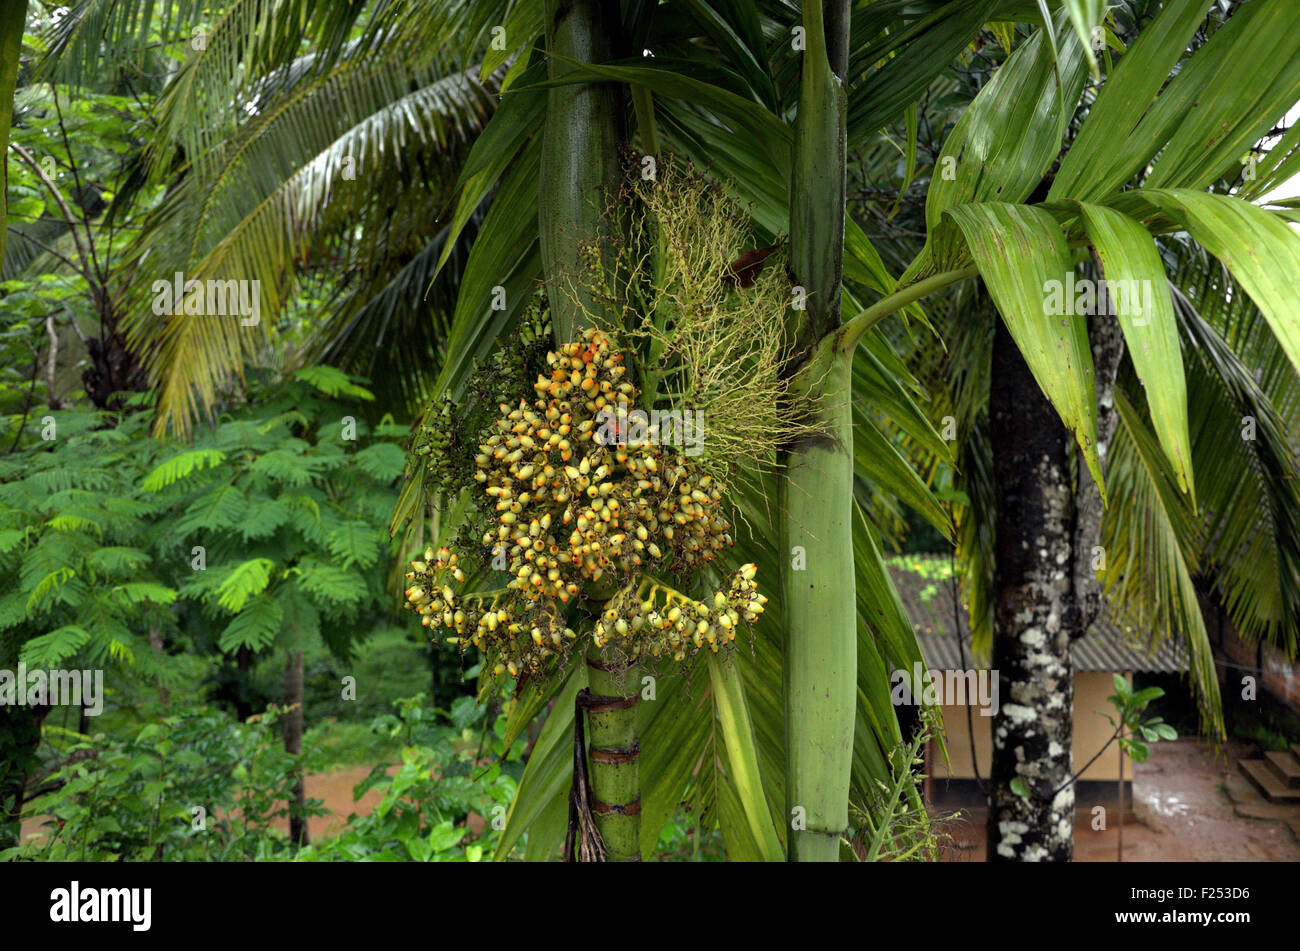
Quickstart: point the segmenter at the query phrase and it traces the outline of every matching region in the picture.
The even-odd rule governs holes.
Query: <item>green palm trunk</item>
[[[821,435],[800,439],[785,456],[780,502],[783,550],[790,561],[782,579],[783,623],[786,637],[785,678],[787,813],[791,823],[788,854],[791,861],[837,861],[841,836],[847,825],[856,695],[856,631],[855,580],[851,524],[853,479],[850,362],[837,352],[828,350],[832,357],[821,380]],[[793,570],[795,547],[802,547],[803,570]]]
[[[624,663],[611,648],[593,649],[587,659],[591,697],[588,705],[590,773],[593,797],[593,813],[609,861],[640,861],[640,814],[639,739],[637,735],[637,694],[636,667]]]
[[[846,103],[842,80],[845,71],[849,6],[842,2],[804,4],[806,38],[795,139],[790,218],[791,267],[806,296],[806,311],[795,310],[790,323],[793,356],[804,359],[794,389],[813,404],[817,432],[796,441],[783,453],[780,510],[783,557],[782,597],[785,638],[786,792],[790,826],[788,856],[791,861],[836,861],[846,827],[856,702],[856,632],[855,573],[851,529],[853,498],[851,347],[843,350],[837,343],[844,238]]]
[[[541,253],[555,340],[560,343],[577,338],[599,304],[579,280],[583,251],[607,236],[612,225],[604,210],[618,184],[622,113],[620,88],[614,84],[571,83],[549,89],[540,163],[538,217]],[[561,77],[572,68],[555,56],[574,61],[601,62],[611,59],[610,32],[616,25],[604,20],[599,0],[546,1],[548,74],[552,79]]]
[[[539,192],[539,229],[552,327],[557,344],[576,339],[589,324],[599,304],[577,279],[584,264],[582,256],[589,248],[608,248],[609,229],[618,226],[603,212],[619,181],[619,146],[622,114],[619,87],[611,84],[568,84],[550,89],[541,158]],[[640,824],[639,743],[637,735],[638,670],[612,646],[592,649],[587,659],[592,703],[587,712],[590,725],[589,752],[594,817],[609,861],[640,861]],[[603,20],[600,0],[546,1],[549,76],[560,77],[570,68],[556,57],[598,63],[610,59],[611,25]]]

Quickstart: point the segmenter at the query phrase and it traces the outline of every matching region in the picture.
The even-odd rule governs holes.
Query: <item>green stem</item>
[[[841,838],[848,825],[848,805],[857,694],[856,668],[857,628],[852,530],[853,482],[851,388],[851,356],[823,349],[822,372],[815,377],[820,389],[817,411],[820,432],[797,440],[782,456],[785,467],[780,496],[782,558],[791,559],[782,577],[785,678],[787,820],[791,822],[788,854],[791,861],[838,861]],[[793,570],[793,551],[803,549],[802,570]]]
[[[785,636],[784,667],[788,857],[791,861],[838,861],[841,838],[847,827],[857,693],[856,672],[857,628],[852,532],[853,500],[851,348],[842,352],[834,345],[839,332],[845,213],[846,101],[843,79],[849,5],[847,0],[811,0],[802,6],[807,47],[802,56],[800,95],[794,133],[790,214],[790,266],[797,283],[805,290],[806,311],[794,310],[788,323],[793,361],[804,363],[793,383],[813,414],[814,429],[782,450],[779,501],[782,571],[782,610]]]
[[[575,339],[603,304],[579,279],[587,263],[582,255],[595,245],[609,251],[609,234],[617,225],[605,211],[620,180],[618,145],[622,112],[619,85],[609,83],[573,83],[554,86],[548,90],[548,115],[543,129],[538,208],[541,254],[546,279],[552,325],[557,343]],[[605,62],[611,58],[611,25],[602,16],[605,5],[599,0],[545,0],[549,78],[557,79],[573,68],[562,61]]]
[[[979,270],[974,264],[958,270],[943,272],[910,285],[883,298],[860,312],[841,326],[839,333],[839,349],[850,354],[866,332],[883,318],[932,293],[958,281],[977,276]]]
[[[637,734],[638,666],[629,663],[611,646],[604,649],[592,648],[588,656],[589,686],[595,706],[588,708],[590,772],[595,820],[607,853],[607,860],[613,862],[640,861],[640,816],[639,739]],[[598,698],[606,698],[608,702],[602,704]]]

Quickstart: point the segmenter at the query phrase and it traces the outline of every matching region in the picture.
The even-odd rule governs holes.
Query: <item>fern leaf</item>
[[[74,625],[64,625],[48,633],[28,640],[23,646],[20,657],[31,668],[52,668],[59,667],[63,660],[73,655],[91,640],[91,634],[82,627]]]
[[[331,554],[335,556],[344,568],[355,565],[361,567],[370,567],[377,561],[379,553],[378,548],[378,539],[372,526],[364,522],[352,521],[344,523],[331,531],[327,538],[327,546]]]
[[[319,461],[299,454],[287,448],[280,448],[264,454],[258,457],[252,466],[252,471],[279,483],[300,487],[308,485],[318,476],[322,467]]]
[[[27,610],[30,611],[40,603],[46,596],[72,579],[77,574],[74,570],[63,566],[52,571],[38,582],[27,600]]]
[[[388,483],[402,475],[405,469],[406,461],[405,453],[397,446],[391,443],[382,442],[373,444],[355,454],[353,460],[356,466],[377,482]]]
[[[316,600],[345,605],[359,602],[365,597],[366,579],[357,572],[313,558],[305,558],[300,564],[300,573],[297,580],[299,586]]]
[[[369,390],[353,383],[348,375],[334,367],[321,365],[306,368],[297,372],[295,378],[311,385],[327,396],[333,398],[341,396],[350,397],[372,402],[375,398]]]
[[[220,635],[219,646],[222,651],[232,652],[246,646],[255,651],[261,651],[271,644],[280,630],[283,622],[283,609],[276,599],[265,594],[260,594],[254,598],[233,618]]]
[[[15,529],[0,530],[0,554],[7,553],[19,547],[25,539],[27,533],[23,530]]]
[[[221,607],[233,612],[240,612],[251,598],[265,590],[270,580],[270,571],[275,565],[270,559],[258,558],[241,563],[223,580],[217,589],[217,602]]]
[[[290,518],[290,512],[278,499],[262,499],[250,503],[239,529],[244,540],[262,539],[270,536]]]
[[[144,478],[142,486],[145,491],[156,492],[204,468],[215,467],[225,460],[225,454],[215,449],[200,449],[184,452],[167,460],[158,466]]]
[[[145,552],[133,547],[125,546],[106,546],[95,551],[88,559],[88,564],[92,569],[107,574],[116,574],[138,571],[151,561],[151,557]]]
[[[50,519],[46,522],[46,526],[54,531],[65,532],[85,532],[92,533],[102,539],[104,530],[100,524],[88,518],[73,514],[63,514]]]
[[[111,591],[113,595],[122,599],[129,605],[150,604],[166,605],[173,603],[177,597],[177,593],[174,589],[152,582],[131,582],[114,587]]]
[[[183,537],[197,530],[217,531],[234,528],[242,522],[247,503],[243,493],[232,484],[223,484],[206,493],[191,505],[189,510],[176,522],[176,529]]]
[[[27,619],[26,598],[20,593],[14,592],[0,596],[0,631],[13,627]]]

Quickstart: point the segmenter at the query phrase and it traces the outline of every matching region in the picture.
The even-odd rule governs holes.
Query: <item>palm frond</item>
[[[1179,638],[1186,645],[1191,663],[1189,677],[1199,708],[1202,728],[1222,737],[1224,729],[1214,659],[1193,579],[1200,567],[1195,555],[1197,528],[1189,506],[1157,442],[1120,387],[1116,388],[1115,399],[1119,421],[1108,452],[1106,475],[1112,486],[1111,502],[1103,518],[1102,543],[1107,559],[1101,582],[1118,619],[1129,627],[1149,632],[1148,650],[1169,638]]]
[[[1286,406],[1295,406],[1297,375],[1248,297],[1220,266],[1193,251],[1181,273],[1174,277],[1174,300],[1187,351],[1195,356],[1188,366],[1194,457],[1217,475],[1201,497],[1200,557],[1213,580],[1214,591],[1241,636],[1248,641],[1265,640],[1293,657],[1300,634],[1300,471],[1287,418],[1271,398],[1275,391]],[[1272,392],[1263,387],[1264,368],[1269,367]],[[1230,333],[1235,345],[1230,346],[1224,334]]]
[[[153,314],[148,306],[133,306],[128,339],[145,353],[155,379],[161,381],[160,424],[183,432],[194,410],[210,406],[215,392],[205,373],[236,375],[266,341],[267,327],[280,313],[300,268],[348,260],[347,273],[369,274],[377,289],[384,284],[375,278],[407,247],[424,248],[437,232],[428,205],[446,206],[456,163],[487,118],[493,105],[489,89],[465,72],[434,78],[406,92],[413,77],[390,62],[355,66],[346,62],[327,77],[305,84],[284,102],[262,113],[229,145],[210,182],[194,171],[179,183],[139,240],[130,278],[137,293],[178,271],[188,279],[258,281],[262,324],[250,329],[231,319]]]

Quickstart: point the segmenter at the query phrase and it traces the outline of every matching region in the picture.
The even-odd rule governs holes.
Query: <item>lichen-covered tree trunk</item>
[[[1036,383],[1009,333],[999,320],[995,334],[990,401],[990,426],[997,500],[993,668],[999,673],[1001,703],[993,723],[993,753],[988,822],[988,860],[1065,861],[1072,860],[1075,794],[1072,778],[1073,669],[1071,643],[1087,632],[1101,608],[1098,580],[1101,499],[1085,465],[1076,465],[1077,485],[1070,472],[1070,437]],[[1088,320],[1099,406],[1098,449],[1102,459],[1115,425],[1112,391],[1124,343],[1115,318],[1103,315]],[[1013,779],[1023,783],[1022,791],[1012,790]]]
[[[1100,494],[1087,466],[1078,466],[1078,488],[1076,494],[1076,515],[1074,531],[1074,565],[1073,578],[1077,604],[1074,637],[1081,637],[1091,626],[1101,611],[1103,597],[1097,571],[1104,566],[1101,544],[1101,526],[1103,510]],[[1118,320],[1108,314],[1088,317],[1088,333],[1093,359],[1098,405],[1098,454],[1104,468],[1109,443],[1119,419],[1113,399],[1117,370],[1124,351],[1124,338]]]
[[[1073,700],[1070,612],[1074,609],[1072,571],[1075,500],[1063,425],[1035,381],[1010,334],[999,319],[995,333],[990,398],[990,429],[996,489],[995,585],[993,667],[999,674],[1000,704],[994,719],[987,837],[989,861],[1070,861],[1073,854],[1074,787],[1070,784]],[[1022,784],[1028,795],[1018,795],[1012,783]]]

